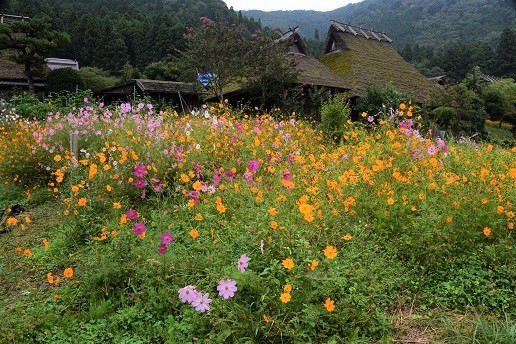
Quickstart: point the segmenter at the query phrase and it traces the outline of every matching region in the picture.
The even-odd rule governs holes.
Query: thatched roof
[[[311,54],[308,47],[303,41],[296,28],[294,28],[285,33],[279,40],[289,40],[289,54],[297,63],[299,75],[298,76],[298,81],[300,84],[329,87],[344,90],[348,90],[352,88],[345,80],[329,69]]]
[[[324,55],[321,62],[351,84],[353,95],[364,96],[368,87],[374,87],[383,88],[389,83],[402,92],[413,97],[417,101],[422,101],[429,98],[438,88],[401,57],[391,45],[392,41],[385,33],[375,30],[366,30],[362,28],[333,21],[329,29],[324,46]]]

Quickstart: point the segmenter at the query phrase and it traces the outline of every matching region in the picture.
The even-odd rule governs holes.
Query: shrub
[[[350,117],[350,108],[344,95],[336,95],[321,106],[321,128],[324,138],[329,142],[337,143],[341,141],[344,131],[345,124]]]
[[[57,92],[66,91],[73,92],[79,90],[83,90],[85,86],[84,82],[79,72],[71,68],[62,68],[53,70],[47,75],[46,80],[46,88],[48,92]]]

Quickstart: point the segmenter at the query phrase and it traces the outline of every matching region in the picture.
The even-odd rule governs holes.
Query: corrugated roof
[[[350,83],[354,94],[360,96],[366,95],[367,88],[372,87],[384,88],[390,82],[395,88],[419,101],[430,98],[431,94],[439,89],[438,87],[421,74],[411,65],[402,58],[391,45],[392,40],[382,32],[371,30],[365,30],[346,24],[333,21],[329,29],[325,44],[325,55],[321,58],[321,62],[345,80]]]

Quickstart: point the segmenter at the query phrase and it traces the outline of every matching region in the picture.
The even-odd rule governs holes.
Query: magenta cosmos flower
[[[158,245],[157,251],[161,254],[163,255],[167,253],[168,249],[167,245],[166,245],[162,243],[163,244]]]
[[[252,160],[248,163],[247,168],[248,168],[250,172],[254,173],[255,172],[259,169],[259,165],[258,161],[254,160]]]
[[[202,312],[208,311],[210,308],[210,304],[213,300],[209,298],[209,294],[207,293],[203,295],[202,293],[197,293],[197,298],[191,302],[192,305],[197,311]]]
[[[138,222],[133,226],[133,230],[134,234],[139,235],[140,235],[146,232],[146,227],[144,223]]]
[[[129,209],[126,214],[127,218],[128,219],[132,221],[136,220],[138,217],[138,212],[134,209]]]
[[[219,296],[221,296],[225,299],[232,298],[237,290],[236,281],[228,279],[224,279],[226,280],[220,280],[217,289],[219,293]]]
[[[189,303],[191,304],[194,300],[198,298],[198,294],[201,294],[191,285],[189,285],[185,287],[178,290],[179,297],[182,303]]]
[[[169,245],[174,239],[173,235],[167,232],[163,233],[162,232],[161,239],[161,243],[164,245]]]
[[[243,254],[239,259],[237,265],[238,269],[242,272],[245,272],[248,266],[249,258],[246,254]]]
[[[141,178],[145,176],[147,172],[146,167],[144,164],[139,164],[135,167],[134,171],[134,175],[139,178]]]

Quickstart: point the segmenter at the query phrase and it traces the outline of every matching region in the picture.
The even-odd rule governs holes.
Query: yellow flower
[[[202,221],[204,218],[202,214],[198,213],[195,215],[195,219],[198,221]]]
[[[109,193],[110,192],[112,191],[112,187],[110,185],[106,185],[106,189]]]
[[[59,155],[54,156],[54,161],[57,162],[61,161],[62,158],[61,155],[57,154]]]
[[[323,252],[326,258],[330,259],[334,259],[337,255],[337,251],[336,247],[332,246],[333,245],[328,245],[324,250]]]
[[[271,216],[276,216],[278,212],[277,212],[276,208],[270,208],[269,207],[268,212]]]
[[[113,208],[118,209],[120,209],[122,206],[120,202],[114,202],[113,204]]]
[[[393,205],[395,202],[395,200],[391,197],[390,196],[387,200],[388,205]]]
[[[284,292],[289,293],[292,291],[292,285],[290,284],[285,284],[283,288]]]
[[[278,228],[278,223],[275,221],[271,221],[270,226],[270,228],[274,230]]]
[[[283,303],[287,303],[291,301],[291,294],[286,292],[280,295],[280,299]]]
[[[349,234],[345,234],[347,235],[343,236],[343,239],[346,241],[350,241],[352,238],[353,237]]]
[[[318,265],[319,264],[317,260],[312,260],[309,266],[309,269],[313,271],[314,270],[315,270]]]
[[[124,224],[128,222],[127,217],[127,216],[125,213],[121,215],[120,218],[119,222],[120,224]]]
[[[294,268],[294,262],[291,258],[287,258],[282,261],[282,263],[283,267],[288,270]]]
[[[25,249],[24,251],[24,255],[27,257],[31,257],[32,255],[32,253],[30,249]]]
[[[43,244],[46,251],[49,247],[49,242],[45,237],[42,241]]]
[[[328,297],[325,301],[324,306],[328,312],[333,312],[335,309],[334,300],[332,300],[329,298]]]

